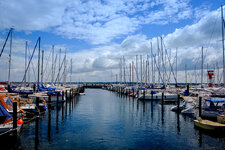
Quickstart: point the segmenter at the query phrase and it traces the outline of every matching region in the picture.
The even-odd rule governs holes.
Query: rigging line
[[[167,50],[163,39],[162,41],[165,48],[166,55],[168,58],[169,64],[171,68],[172,74],[173,72],[174,79],[177,85],[177,80],[173,70],[173,67],[171,65],[170,58],[169,58]]]
[[[8,33],[7,37],[4,43],[3,47],[1,51],[0,56],[0,58],[3,52],[9,37],[11,32],[12,32],[13,28],[10,28],[9,32]]]
[[[37,83],[35,68],[34,70],[34,67],[33,62],[31,60],[32,69],[34,74],[34,78]],[[27,47],[28,51],[29,58],[31,58],[30,53],[29,47]]]
[[[170,82],[171,72],[172,74],[171,67],[170,70],[169,75],[168,82]],[[173,67],[175,63],[175,57],[177,56],[175,56],[173,61],[172,66]]]
[[[48,66],[50,55],[51,57],[52,50],[49,54],[48,58],[47,56],[47,62],[43,73],[44,75],[46,71]]]
[[[23,79],[21,83],[23,83],[23,82],[25,79],[26,74],[30,65],[32,59],[37,46],[37,45],[39,41],[39,37],[36,43],[33,51],[30,59],[27,67],[25,71],[25,73]]]
[[[159,76],[161,79],[163,83],[164,86],[164,81],[163,80],[158,66],[155,58],[156,56],[153,54],[154,61],[157,68],[159,72]]]
[[[59,73],[58,71],[57,77],[55,81],[56,84],[57,79],[59,79],[60,72],[62,68],[62,66],[64,63],[66,57],[64,55],[64,58],[60,66]],[[60,81],[61,81],[61,80],[60,79]]]

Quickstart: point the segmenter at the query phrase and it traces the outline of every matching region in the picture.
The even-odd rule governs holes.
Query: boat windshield
[[[5,102],[8,106],[13,106],[12,99],[11,101],[10,97],[5,97],[3,98]]]

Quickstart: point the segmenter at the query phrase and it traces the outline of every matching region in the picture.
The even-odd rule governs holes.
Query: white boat
[[[182,114],[191,115],[195,113],[194,108],[192,107],[188,107],[190,108],[183,109],[181,112]]]
[[[167,101],[168,100],[177,101],[178,97],[178,95],[176,94],[164,93],[164,100]],[[140,96],[139,99],[148,100],[152,100],[152,95],[150,94],[145,94],[145,96],[143,95]],[[153,94],[153,100],[161,100],[162,98],[162,93],[156,93],[158,94]]]
[[[176,105],[177,106],[172,106],[171,109],[171,111],[177,111],[181,111],[186,108],[186,103],[184,101],[184,103],[180,105],[179,110],[178,110],[178,106]]]

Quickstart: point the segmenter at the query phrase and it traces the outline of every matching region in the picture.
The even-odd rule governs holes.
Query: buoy
[[[21,119],[20,118],[17,122],[18,125],[22,125],[23,124],[23,120]]]

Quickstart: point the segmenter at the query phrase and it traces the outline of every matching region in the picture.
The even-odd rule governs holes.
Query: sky
[[[53,58],[55,69],[54,82],[59,70],[59,58],[62,63],[66,51],[66,68],[67,76],[66,80],[70,82],[70,75],[73,82],[82,81],[116,81],[120,81],[120,67],[122,58],[125,71],[125,80],[129,82],[129,66],[133,60],[135,70],[139,75],[140,81],[140,57],[142,57],[143,62],[143,80],[145,77],[146,68],[144,63],[149,59],[149,70],[151,75],[151,59],[156,60],[163,58],[158,53],[157,38],[161,47],[161,36],[163,45],[165,61],[161,66],[165,65],[167,76],[171,76],[171,82],[175,82],[171,68],[175,68],[175,57],[177,49],[177,56],[179,82],[184,82],[184,75],[185,63],[187,66],[189,82],[194,82],[193,76],[195,67],[197,71],[197,79],[199,82],[199,70],[201,66],[201,48],[203,45],[204,53],[204,68],[221,68],[215,70],[219,80],[221,78],[222,56],[221,27],[221,15],[220,8],[225,2],[222,0],[113,0],[42,0],[34,0],[30,1],[24,0],[0,0],[0,47],[2,48],[7,35],[10,28],[13,28],[12,52],[11,71],[11,81],[22,81],[25,70],[25,42],[28,41],[28,48],[30,55],[33,50],[38,37],[41,37],[41,50],[44,50],[44,66],[43,81],[52,81],[52,45],[54,45],[54,58]],[[9,41],[8,40],[6,47],[0,60],[0,81],[8,81]],[[38,51],[36,50],[30,65],[30,81],[37,81],[37,61]],[[61,77],[64,69],[61,69],[59,73]],[[156,77],[158,71],[156,65],[155,73]],[[206,81],[206,71],[204,71],[205,79]],[[151,42],[153,51],[151,54]],[[138,59],[136,64],[136,54]]]

